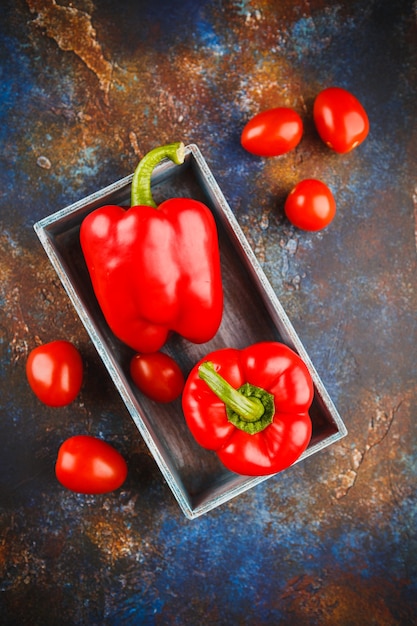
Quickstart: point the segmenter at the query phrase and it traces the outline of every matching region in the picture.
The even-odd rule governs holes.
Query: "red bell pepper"
[[[131,208],[109,205],[93,211],[82,222],[80,233],[81,245],[96,296],[107,323],[118,338],[138,352],[156,352],[163,346],[171,331],[175,331],[191,342],[202,343],[209,341],[216,333],[221,322],[223,307],[223,297],[217,229],[212,212],[201,202],[187,198],[167,199],[156,208],[151,191],[151,174],[158,162],[167,157],[177,164],[184,162],[184,147],[182,143],[174,143],[154,149],[143,158],[135,171],[132,183]]]
[[[241,350],[226,348],[211,353],[194,366],[187,380],[183,393],[183,410],[187,424],[196,441],[203,447],[215,451],[223,464],[230,470],[239,474],[254,476],[269,475],[280,471],[294,463],[307,447],[311,439],[312,425],[308,411],[312,402],[314,393],[312,378],[305,363],[293,350],[279,342],[260,342]]]

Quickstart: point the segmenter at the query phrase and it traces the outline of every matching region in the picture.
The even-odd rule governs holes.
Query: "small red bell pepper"
[[[312,379],[307,367],[300,357],[290,348],[279,342],[260,342],[241,350],[226,348],[211,353],[194,366],[187,379],[183,394],[183,410],[187,424],[196,441],[203,447],[215,451],[223,464],[231,471],[248,476],[260,476],[276,473],[293,464],[307,447],[311,439],[312,427],[311,420],[308,412],[313,399],[314,392]]]
[[[194,199],[178,198],[165,200],[157,209],[151,193],[151,177],[154,167],[165,157],[177,164],[184,162],[184,147],[182,143],[174,143],[154,149],[141,160],[133,176],[130,208],[111,205],[101,207],[88,215],[82,222],[80,233],[81,245],[96,296],[107,323],[118,338],[136,351],[145,353],[158,351],[165,343],[171,331],[175,331],[191,342],[202,343],[209,341],[216,334],[222,318],[223,298],[219,249],[216,225],[212,212],[205,204]]]

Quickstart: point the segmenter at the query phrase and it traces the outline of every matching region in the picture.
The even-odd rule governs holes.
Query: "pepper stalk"
[[[156,208],[156,203],[154,202],[151,190],[151,181],[152,173],[157,164],[165,158],[169,158],[174,164],[179,165],[183,164],[185,159],[185,148],[183,142],[177,142],[157,147],[146,154],[139,163],[134,173],[131,186],[131,206],[137,206],[144,205]]]
[[[203,380],[218,398],[224,402],[228,419],[232,423],[238,428],[249,434],[255,434],[260,432],[272,423],[275,412],[274,396],[264,389],[247,382],[242,385],[238,390],[233,387],[216,371],[213,363],[208,361],[201,364],[198,369],[199,378]]]

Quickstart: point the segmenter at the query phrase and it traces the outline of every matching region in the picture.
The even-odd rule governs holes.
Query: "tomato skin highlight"
[[[76,493],[91,494],[101,494],[116,490],[123,484],[127,476],[127,466],[126,462],[119,452],[109,444],[102,440],[89,435],[77,435],[65,440],[59,449],[55,469],[56,478],[66,488]]]
[[[249,152],[257,156],[266,157],[280,156],[294,149],[299,143],[302,137],[303,129],[303,123],[301,118],[296,111],[287,107],[278,107],[263,111],[251,118],[244,128],[241,135],[241,145]]]
[[[336,204],[332,192],[323,182],[316,179],[304,179],[297,184],[290,192],[285,202],[284,209],[286,216],[293,225],[303,230],[312,231],[316,231],[321,230],[330,224],[336,213]]]
[[[336,152],[342,154],[349,152],[362,143],[369,133],[369,120],[365,109],[356,97],[348,91],[339,87],[330,87],[320,92],[316,98],[313,107],[313,117],[318,133],[325,144]]]
[[[60,407],[68,405],[75,400],[81,388],[84,370],[82,358],[78,350],[71,342],[63,340],[57,340],[36,347],[30,352],[26,364],[26,374],[30,387],[41,402],[52,407]]]
[[[177,362],[170,356],[162,352],[153,352],[155,353],[137,354],[132,357],[130,364],[130,373],[133,381],[140,391],[153,400],[160,403],[169,403],[176,399],[182,392],[185,382],[183,374]]]

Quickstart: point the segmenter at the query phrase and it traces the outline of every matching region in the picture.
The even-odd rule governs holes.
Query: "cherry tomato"
[[[124,459],[117,450],[103,440],[87,435],[76,435],[66,440],[59,449],[55,469],[55,473],[58,480],[63,486],[74,492],[88,494],[98,494],[110,492],[119,488],[125,481],[127,474],[127,465]]]
[[[26,365],[26,373],[29,384],[36,396],[46,405],[56,407],[68,405],[75,399],[81,389],[84,368],[81,356],[78,350],[71,342],[63,340],[57,340],[37,347],[30,352]]]
[[[288,195],[284,207],[287,217],[293,225],[301,229],[311,231],[317,231],[322,229],[328,225],[334,218],[336,211],[336,204],[332,193],[328,187],[321,181],[314,179],[304,179],[297,184]]]
[[[153,400],[162,403],[167,403],[173,401],[181,394],[185,382],[183,374],[179,366],[175,360],[168,355],[162,352],[153,352],[155,353],[139,354],[135,355],[131,360],[130,365],[130,372],[134,383],[143,393]]]
[[[241,144],[247,151],[258,156],[265,157],[269,157],[278,156],[286,153],[295,148],[299,143],[301,139],[303,131],[303,123],[300,116],[293,109],[285,107],[280,107],[266,110],[256,115],[247,123],[242,132],[241,137]]]
[[[366,111],[354,95],[342,88],[336,87],[330,87],[319,93],[314,102],[313,111],[314,122],[321,138],[330,148],[339,153],[347,153],[362,143],[369,133],[369,121]]]

